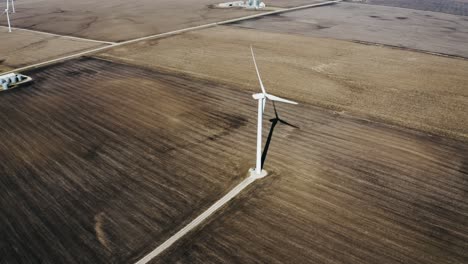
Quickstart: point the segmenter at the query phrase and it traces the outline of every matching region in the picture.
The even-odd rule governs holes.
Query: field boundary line
[[[52,64],[57,63],[87,55],[109,49],[120,46],[131,44],[133,43],[151,39],[155,39],[178,34],[190,31],[212,27],[219,25],[223,25],[265,16],[289,12],[309,8],[325,6],[335,4],[343,1],[341,0],[333,0],[335,1],[330,1],[306,5],[295,7],[279,10],[267,12],[257,14],[233,19],[229,19],[224,21],[219,22],[215,22],[197,26],[157,34],[134,39],[121,42],[115,42],[112,44],[106,46],[88,50],[62,57],[38,63],[18,68],[3,73],[1,74],[6,74],[15,72],[19,72],[33,69]]]
[[[415,52],[427,54],[437,56],[450,58],[457,59],[468,60],[468,57],[466,57],[459,55],[438,52],[425,50],[414,48],[404,47],[396,45],[382,43],[365,41],[361,40],[351,40],[351,42],[363,45],[372,46],[383,47],[391,49],[401,50]]]
[[[134,264],[145,264],[147,263],[159,255],[192,230],[197,227],[213,214],[239,194],[243,190],[256,180],[258,178],[254,176],[249,176],[230,191],[201,214],[160,245],[148,254]]]
[[[118,42],[113,42],[97,40],[85,38],[59,34],[42,31],[36,30],[27,29],[23,28],[16,27],[12,27],[10,28],[14,31],[22,31],[35,33],[52,36],[53,37],[59,37],[71,39],[76,40],[91,42],[103,44],[112,45],[117,43]],[[9,27],[5,26],[0,25],[1,28],[7,28]]]

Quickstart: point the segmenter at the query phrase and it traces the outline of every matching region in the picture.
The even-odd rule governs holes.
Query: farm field
[[[325,38],[340,39],[373,44],[383,44],[403,48],[439,53],[468,58],[468,50],[466,46],[468,39],[468,17],[440,13],[373,5],[362,5],[347,3],[339,4],[263,17],[255,20],[246,20],[234,24],[244,28],[251,28],[264,31]]]
[[[468,0],[365,0],[361,1],[353,1],[359,3],[359,2],[368,4],[377,5],[382,5],[394,7],[398,7],[410,9],[421,10],[444,13],[459,15],[464,16],[468,16]]]
[[[468,263],[466,219],[468,208],[466,201],[468,176],[468,145],[438,137],[430,137],[338,115],[303,106],[281,109],[280,118],[301,128],[291,133],[291,128],[279,123],[275,126],[267,163],[271,174],[259,183],[254,185],[203,228],[188,236],[164,256],[150,263],[370,263]]]
[[[0,134],[11,139],[0,144],[3,161],[1,167],[2,177],[2,237],[7,239],[2,254],[9,263],[43,260],[73,263],[83,261],[98,263],[135,261],[143,254],[162,241],[242,179],[254,160],[255,102],[247,91],[219,83],[190,79],[168,73],[157,72],[95,59],[80,59],[31,73],[36,80],[31,86],[10,91],[1,97],[2,125]],[[247,260],[260,257],[252,253],[257,238],[260,252],[272,248],[265,261],[284,261],[287,252],[295,252],[315,241],[313,248],[342,247],[344,253],[333,258],[349,258],[342,236],[348,236],[360,250],[355,258],[380,259],[392,253],[395,258],[419,259],[407,252],[423,252],[432,260],[467,260],[463,250],[466,228],[462,223],[467,209],[463,199],[466,191],[468,146],[463,143],[395,128],[302,104],[298,106],[278,106],[278,117],[291,125],[279,122],[269,131],[273,123],[266,122],[265,142],[270,138],[265,164],[271,175],[257,184],[223,214],[217,226],[228,225],[225,244],[240,258]],[[215,254],[225,254],[225,261],[233,261],[225,251],[204,242],[204,254],[194,249],[190,254],[181,248],[168,257],[202,263],[216,262]],[[284,243],[264,245],[266,233],[275,238],[291,235],[289,247],[282,250]],[[312,250],[293,255],[297,261],[326,257],[326,250],[319,254]],[[251,241],[243,252],[233,240],[238,236]],[[258,236],[247,235],[250,225],[255,225]],[[273,118],[272,106],[268,105],[266,121]],[[204,231],[198,241],[219,231]],[[22,101],[21,108],[10,107],[16,101]],[[437,234],[430,230],[434,226],[440,226]],[[404,250],[393,244],[404,243]],[[409,219],[408,212],[418,212]],[[283,230],[277,223],[285,224]],[[452,242],[444,246],[446,239]]]
[[[214,0],[171,1],[167,0],[127,2],[120,0],[87,1],[16,0],[16,13],[12,13],[13,33],[7,33],[4,18],[0,16],[0,72],[15,71],[33,78],[31,83],[0,92],[0,264],[33,263],[142,263],[420,263],[439,264],[468,263],[468,202],[468,65],[466,0],[379,0],[351,1],[270,15],[228,24],[199,28],[194,26],[320,2],[316,0],[266,0],[268,10],[213,9]],[[261,92],[249,46],[253,46],[260,73],[268,93],[297,101],[298,105],[267,102],[263,118],[262,161],[268,176],[256,180],[247,173],[255,164],[258,102],[251,95]]]
[[[337,40],[273,33],[227,26],[218,27],[182,34],[171,38],[152,40],[113,49],[99,55],[103,57],[143,66],[181,72],[197,77],[226,82],[246,90],[256,89],[257,83],[249,48],[251,44],[255,47],[261,72],[267,87],[274,94],[334,110],[348,112],[402,126],[454,137],[464,140],[468,139],[468,107],[467,94],[468,75],[464,74],[468,69],[468,61],[463,59],[455,59],[396,49],[353,43]]]
[[[44,1],[30,0],[18,4],[18,12],[13,16],[12,24],[18,27],[86,38],[109,41],[122,41],[169,31],[217,21],[247,15],[251,13],[243,10],[227,10],[209,8],[209,5],[217,1],[205,0],[176,1],[162,0],[157,1],[147,0],[135,2],[119,0],[91,1],[71,1],[49,0]]]
[[[195,0],[183,1],[161,0],[156,1],[152,0],[133,1],[117,0],[91,1],[92,0],[78,1],[44,0],[26,0],[17,2],[17,13],[12,16],[12,24],[17,27],[49,32],[53,33],[106,41],[123,41],[166,32],[220,21],[254,14],[257,12],[239,9],[214,9],[209,6],[221,2],[210,0]],[[292,1],[278,0],[272,2],[272,6],[288,7],[319,2],[318,0],[298,0]],[[3,26],[5,21],[1,21]]]
[[[0,50],[0,73],[24,66],[34,64],[45,61],[94,48],[105,46],[106,44],[62,37],[41,33],[19,30],[15,30],[11,33],[7,33],[7,28],[0,28],[0,35],[2,35]]]
[[[0,99],[1,121],[0,133],[5,140],[0,141],[1,173],[0,186],[0,230],[2,263],[48,262],[61,263],[127,263],[152,248],[245,177],[254,150],[249,148],[251,130],[255,129],[247,118],[248,111],[257,109],[249,100],[249,94],[232,92],[225,87],[207,82],[193,82],[193,80],[94,59],[82,59],[28,73],[36,80],[32,85],[1,93]],[[224,98],[232,94],[236,95],[234,101]]]

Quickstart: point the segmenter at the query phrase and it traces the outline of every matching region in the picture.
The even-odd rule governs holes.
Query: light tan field
[[[55,36],[47,34],[30,32],[31,31],[15,30],[11,33],[7,33],[7,28],[0,28],[0,35],[2,36],[0,48],[0,72],[4,72],[16,68],[41,62],[63,56],[98,47],[105,45],[103,44]]]
[[[100,56],[145,66],[180,72],[203,78],[225,82],[247,90],[259,91],[249,48],[250,43],[254,45],[260,69],[268,90],[273,93],[315,105],[352,113],[415,129],[451,136],[464,140],[468,139],[468,80],[468,61],[396,49],[365,45],[336,40],[272,33],[266,33],[260,31],[222,26],[188,33],[169,38],[142,42],[134,45],[116,48]]]

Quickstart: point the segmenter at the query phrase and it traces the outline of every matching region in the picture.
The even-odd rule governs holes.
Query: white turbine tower
[[[258,111],[257,138],[256,161],[256,165],[255,169],[251,169],[251,175],[258,177],[262,177],[266,176],[266,171],[262,170],[262,130],[263,112],[265,108],[266,101],[267,99],[273,101],[281,102],[291,104],[298,104],[298,103],[272,95],[267,93],[262,81],[258,68],[255,57],[252,45],[251,50],[252,56],[262,93],[258,93],[253,95],[253,99],[258,100]]]
[[[9,12],[9,8],[10,10],[9,6],[10,0],[6,0],[6,8],[3,13],[4,14],[6,14],[8,25],[8,31],[11,32],[11,26]],[[11,0],[13,9],[13,13],[15,12],[14,5],[14,4],[13,0]]]

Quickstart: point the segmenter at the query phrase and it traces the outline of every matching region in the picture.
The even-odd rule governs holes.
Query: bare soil
[[[251,102],[249,94],[232,91],[224,86],[209,82],[194,80],[93,59],[81,59],[25,73],[35,78],[31,85],[0,93],[0,136],[0,176],[0,263],[131,263],[166,239],[201,211],[221,197],[246,176],[254,151],[250,146],[254,140],[255,123],[249,121],[250,111],[256,111],[255,102]]]
[[[468,0],[350,0],[356,2],[358,2],[375,5],[381,5],[397,7],[405,8],[410,9],[423,10],[435,12],[439,12],[464,16],[468,16]]]
[[[267,16],[253,20],[248,20],[236,23],[237,26],[265,31],[319,37],[376,43],[431,52],[446,54],[468,58],[468,19],[465,17],[447,14],[382,6],[341,3],[339,4],[285,13],[278,15]]]
[[[180,75],[85,58],[28,72],[36,81],[30,85],[0,94],[0,136],[0,154],[2,158],[0,165],[0,229],[2,262],[10,263],[40,262],[53,263],[131,263],[148,253],[223,195],[245,176],[254,159],[256,104],[250,93],[236,87]],[[307,262],[366,263],[401,261],[407,263],[420,262],[433,263],[466,262],[467,227],[464,221],[468,213],[466,201],[468,175],[467,166],[468,144],[359,119],[344,114],[312,107],[301,101],[301,105],[277,105],[278,117],[276,121],[271,103],[266,107],[264,142],[269,142],[264,165],[271,176],[257,183],[210,224],[156,262],[215,263],[226,262],[303,263]]]
[[[28,72],[35,82],[20,88],[0,93],[0,257],[0,263],[133,263],[159,245],[242,180],[255,160],[256,103],[250,94],[259,90],[248,46],[253,43],[263,78],[269,92],[299,101],[300,105],[277,105],[276,119],[271,103],[267,105],[264,124],[265,164],[270,176],[255,183],[201,228],[190,234],[153,263],[467,263],[468,171],[468,60],[437,56],[399,49],[359,44],[337,40],[223,26],[116,48],[93,58],[82,58]],[[244,15],[248,11],[208,9],[209,1],[145,1],[139,3],[118,0],[90,1],[26,0],[18,3],[17,25],[59,33],[105,40],[123,40]],[[15,33],[0,48],[0,54],[12,54],[0,59],[0,71],[94,47],[91,43]],[[276,6],[287,6],[318,1],[282,1],[275,1]]]
[[[15,30],[11,33],[7,33],[7,28],[0,28],[1,41],[0,50],[0,72],[8,71],[12,69],[45,61],[90,49],[99,47],[105,45],[98,43],[78,40],[61,37],[53,36],[46,34]]]
[[[273,128],[265,169],[270,172],[269,176],[255,183],[227,208],[204,227],[194,232],[153,263],[379,263],[425,263],[429,264],[468,263],[468,228],[466,221],[468,214],[468,144],[415,133],[320,110],[302,104],[297,106],[277,105],[280,119],[298,128],[280,122],[267,124],[266,128]],[[267,105],[268,118],[272,118],[271,105]]]
[[[368,117],[403,126],[433,133],[450,136],[463,140],[468,140],[468,75],[468,60],[456,59],[397,49],[357,44],[344,41],[274,33],[224,26],[182,34],[174,37],[143,42],[110,50],[100,56],[152,68],[184,73],[201,78],[224,82],[249,91],[259,91],[258,84],[250,53],[249,45],[254,44],[260,69],[268,90],[272,93],[315,105]]]
[[[186,0],[182,1],[162,0],[144,0],[140,1],[114,0],[93,1],[95,0],[77,1],[45,0],[17,1],[17,13],[12,16],[12,22],[15,27],[32,29],[66,35],[70,35],[98,40],[113,41],[121,41],[195,26],[253,14],[260,11],[250,11],[242,9],[214,9],[209,6],[224,1],[208,0]],[[273,0],[266,3],[276,6],[286,7],[319,2],[318,0],[295,0],[291,1],[281,0]],[[0,21],[3,26],[6,21]]]

